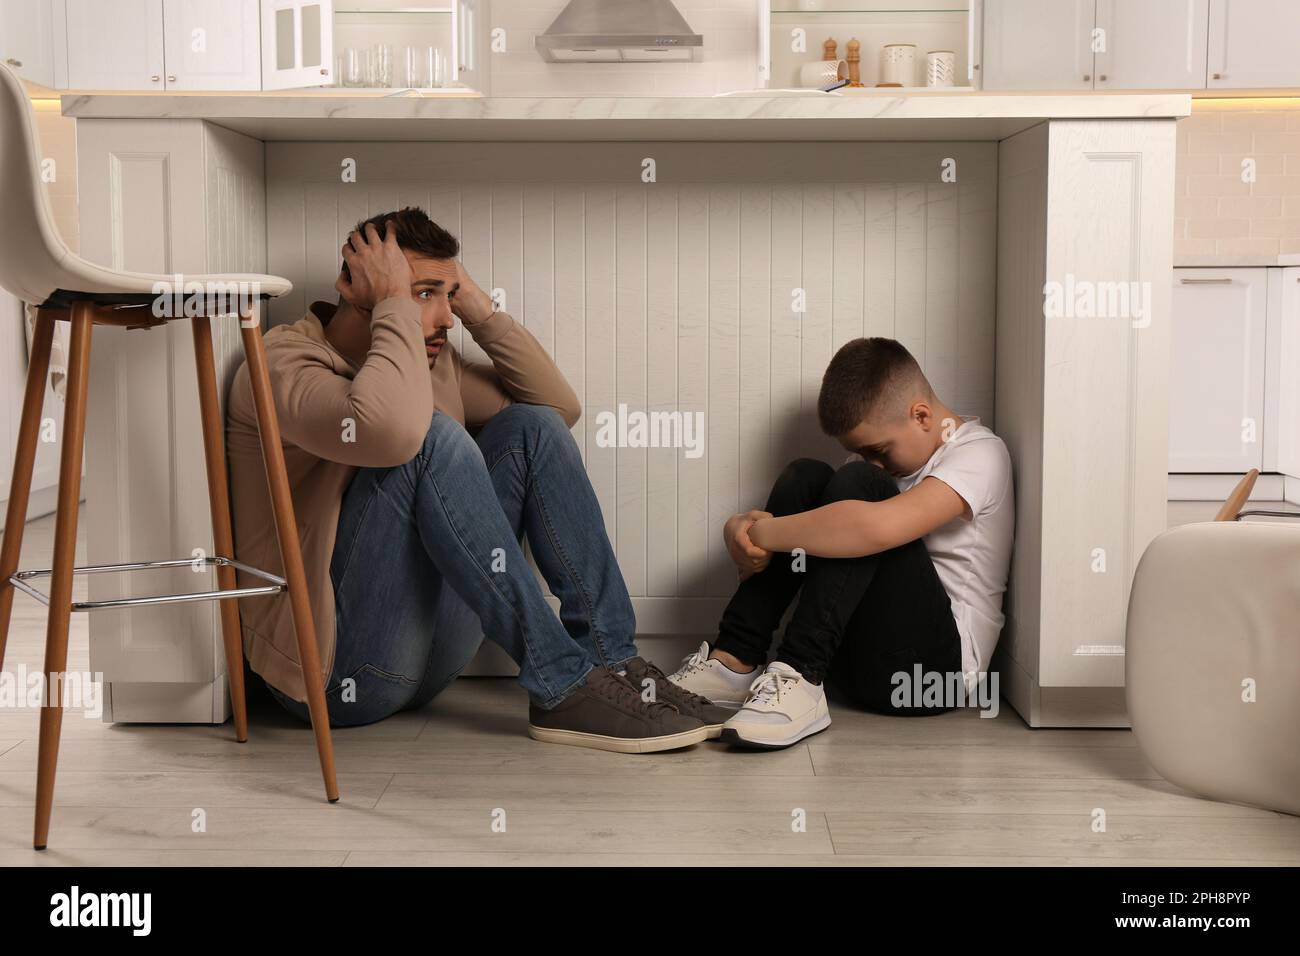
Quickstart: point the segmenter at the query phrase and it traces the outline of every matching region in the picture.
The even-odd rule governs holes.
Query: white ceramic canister
[[[802,64],[800,70],[800,86],[807,88],[819,88],[829,85],[839,79],[847,79],[849,75],[847,62],[842,60],[821,60]]]
[[[954,51],[946,50],[934,50],[926,53],[926,87],[953,87],[955,82],[956,56]]]
[[[894,84],[906,87],[915,86],[915,44],[908,43],[886,44],[881,50],[879,83],[884,84]]]

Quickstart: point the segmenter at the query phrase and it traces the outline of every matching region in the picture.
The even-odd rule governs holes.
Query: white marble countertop
[[[1096,94],[908,93],[865,92],[846,95],[757,91],[707,97],[491,97],[407,91],[384,95],[321,90],[266,93],[74,93],[61,96],[62,113],[80,119],[204,119],[263,140],[311,140],[360,138],[406,140],[576,140],[623,141],[667,139],[725,141],[762,140],[998,140],[1050,118],[1170,119],[1190,115],[1191,97],[1184,93]]]

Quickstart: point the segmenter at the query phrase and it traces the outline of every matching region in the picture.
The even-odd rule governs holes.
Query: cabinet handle
[[[1098,76],[1098,80],[1103,82],[1108,80],[1107,79],[1107,75],[1105,74],[1101,74]]]
[[[170,84],[176,82],[176,75],[168,75],[167,80]]]
[[[1216,72],[1212,74],[1212,79],[1219,80],[1223,78],[1221,73]]]
[[[23,65],[22,61],[18,60],[14,58],[7,58],[5,61],[7,65],[17,68],[21,68]]]
[[[327,68],[322,68],[320,71],[321,75],[325,76],[329,76],[329,72]]]
[[[160,78],[160,76],[155,74],[151,76],[151,81],[154,82],[159,82]]]
[[[1233,280],[1227,277],[1209,278],[1184,278],[1178,280],[1183,284],[1231,284]]]
[[[1086,73],[1083,77],[1084,82],[1085,81],[1091,81],[1091,75]]]

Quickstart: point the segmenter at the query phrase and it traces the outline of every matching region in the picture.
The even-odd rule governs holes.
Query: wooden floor
[[[526,698],[511,679],[463,678],[428,707],[369,726],[334,731],[342,801],[326,804],[311,733],[260,692],[250,699],[250,741],[235,744],[231,725],[108,725],[66,712],[49,850],[30,850],[38,711],[0,707],[0,865],[133,865],[733,864],[1196,865],[1300,863],[1300,817],[1197,799],[1162,781],[1142,757],[1130,732],[1119,730],[1030,730],[1005,702],[995,720],[967,711],[917,719],[876,716],[832,705],[832,728],[786,752],[745,752],[712,742],[664,755],[615,755],[535,742],[526,736]],[[45,608],[20,593],[5,670],[40,668],[44,638]],[[22,567],[48,566],[53,519],[28,524]],[[69,670],[88,670],[87,617],[74,614]],[[192,832],[196,810],[206,819],[206,832]],[[1105,832],[1093,832],[1097,811],[1105,812]],[[801,833],[791,825],[800,810],[807,822]],[[506,832],[493,831],[503,811]]]

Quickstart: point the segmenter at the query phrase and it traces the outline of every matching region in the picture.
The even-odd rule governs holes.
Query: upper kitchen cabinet
[[[163,25],[163,0],[65,0],[69,85],[75,89],[126,90],[165,90],[165,71]]]
[[[332,0],[261,0],[262,89],[273,90],[328,85],[334,84],[334,12]]]
[[[0,0],[0,59],[26,81],[48,87],[56,87],[62,84],[59,72],[64,32],[62,22],[63,0]]]
[[[1209,0],[1208,84],[1209,89],[1300,87],[1300,4],[1293,0]]]
[[[66,37],[68,56],[68,86],[79,89],[124,90],[253,90],[261,88],[259,53],[259,0],[66,0]]]
[[[490,8],[484,0],[352,0],[334,0],[335,85],[363,89],[407,89],[487,92],[489,85]]]
[[[984,0],[983,69],[985,90],[1073,90],[1198,89],[1206,87],[1207,20],[1210,0],[1048,0]]]
[[[981,62],[984,89],[994,90],[1093,90],[1094,60],[1091,35],[1095,25],[1095,0],[984,0],[983,54]]]
[[[255,90],[261,88],[261,71],[259,35],[261,14],[259,0],[163,0],[165,83],[168,90]]]
[[[1098,90],[1168,89],[1175,90],[1205,89],[1206,85],[1207,22],[1210,0],[1096,0],[1094,88]]]

